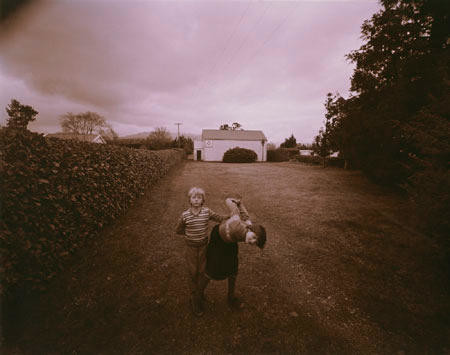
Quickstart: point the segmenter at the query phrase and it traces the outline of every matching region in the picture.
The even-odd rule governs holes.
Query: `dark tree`
[[[0,1],[0,21],[2,21],[8,19],[9,17],[13,17],[14,13],[29,2],[29,0],[4,0]]]
[[[288,139],[287,137],[284,142],[280,144],[280,147],[283,148],[295,148],[297,145],[296,139],[292,133],[291,135]]]
[[[231,126],[228,124],[222,124],[219,129],[222,130],[240,130],[242,129],[242,125],[240,123],[236,122],[233,122]]]
[[[12,99],[10,104],[7,106],[6,110],[9,117],[7,121],[7,127],[17,129],[27,129],[28,124],[36,119],[36,115],[38,114],[38,111],[34,110],[33,107],[21,104],[18,100]]]
[[[185,150],[186,154],[192,154],[194,146],[194,144],[192,138],[183,136],[182,134],[179,138],[175,138],[172,142],[172,146],[175,148],[180,147],[178,148],[182,148]]]
[[[230,129],[235,130],[240,130],[242,126],[241,124],[237,122],[233,122],[232,124],[232,128]]]
[[[337,95],[328,95],[326,105],[327,111],[325,124],[318,136],[318,143],[325,139],[333,149],[337,147],[341,153],[354,167],[362,169],[368,176],[381,183],[392,185],[406,190],[422,209],[423,215],[433,230],[442,231],[449,228],[450,181],[448,171],[450,156],[450,90],[449,64],[450,26],[449,19],[450,1],[432,0],[381,0],[383,8],[362,24],[362,36],[365,42],[359,49],[352,52],[346,57],[356,65],[351,81],[352,95],[346,100]]]
[[[450,2],[437,0],[418,0],[414,1],[382,0],[383,9],[362,25],[362,35],[366,42],[361,48],[349,54],[348,58],[357,65],[351,80],[351,88],[356,94],[347,110],[346,115],[349,120],[356,124],[349,142],[353,147],[354,157],[358,165],[371,176],[381,181],[398,185],[403,183],[414,170],[410,156],[424,147],[414,145],[408,137],[415,128],[431,139],[421,142],[428,146],[436,137],[433,120],[429,120],[430,125],[423,125],[423,112],[433,113],[435,118],[443,123],[449,124],[448,110],[437,103],[448,102],[449,90],[449,54],[448,47]]]

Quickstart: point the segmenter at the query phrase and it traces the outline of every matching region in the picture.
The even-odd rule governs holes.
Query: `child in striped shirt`
[[[205,193],[203,189],[196,187],[189,189],[188,196],[191,207],[183,212],[176,228],[176,233],[184,235],[187,247],[186,250],[186,259],[189,275],[189,286],[191,293],[191,304],[195,315],[199,316],[203,314],[203,307],[201,290],[205,287],[201,286],[205,283],[206,252],[208,240],[208,224],[209,220],[220,222],[228,218],[230,216],[222,216],[216,213],[204,205],[205,201]]]

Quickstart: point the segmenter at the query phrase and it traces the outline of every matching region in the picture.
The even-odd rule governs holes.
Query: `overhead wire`
[[[247,61],[247,65],[242,65],[241,69],[237,73],[229,82],[229,83],[226,87],[226,89],[237,79],[248,66],[248,65],[258,54],[262,52],[263,48],[274,38],[275,34],[279,31],[282,26],[286,25],[286,24],[294,14],[299,2],[296,3],[278,25],[274,27],[274,28],[265,39],[262,43],[250,56]]]
[[[239,36],[234,37],[237,44],[234,51],[229,52],[228,59],[224,56],[224,65],[220,66],[215,67],[224,71],[228,68],[235,59],[238,58],[244,46],[247,44],[251,37],[252,33],[258,30],[258,27],[263,20],[268,11],[271,7],[272,2],[268,1],[263,1],[259,0],[257,3],[265,2],[266,3],[256,20],[244,34],[239,38]],[[220,78],[215,78],[215,75],[213,75],[209,84],[211,91],[218,87],[220,82]],[[232,47],[231,45],[230,51]]]
[[[196,93],[193,98],[194,99],[199,95],[200,91],[209,86],[212,88],[218,84],[217,81],[214,86],[212,73],[220,68],[220,63],[222,58],[226,58],[226,52],[238,32],[238,29],[242,24],[249,11],[251,2],[250,0],[247,6],[241,15],[227,39],[222,49],[218,55],[209,68],[207,76],[201,82],[197,89]],[[294,8],[297,8],[299,2],[297,2],[284,17],[280,23],[274,27],[274,28],[262,42],[260,46],[249,56],[246,64],[244,64],[234,77],[229,81],[225,88],[227,89],[239,77],[249,64],[264,48],[274,37],[277,32],[288,22],[295,12]],[[222,70],[227,68],[237,57],[239,53],[250,37],[249,32],[246,36],[240,38],[244,39],[234,52],[228,56],[228,60],[222,68]],[[258,20],[252,28],[253,29],[259,25],[270,6],[266,6],[262,12]]]
[[[249,1],[248,4],[243,12],[240,17],[238,22],[237,22],[232,30],[220,52],[221,53],[216,56],[217,60],[212,61],[212,63],[210,67],[206,76],[202,79],[200,83],[197,87],[196,94],[194,95],[194,99],[197,97],[200,92],[205,86],[205,77],[207,78],[211,77],[213,71],[217,68],[218,64],[221,60],[233,38],[237,32],[237,30],[240,26],[242,24],[243,20],[248,12],[251,4],[251,1]]]
[[[228,60],[223,67],[224,71],[227,67],[229,67],[235,58],[237,58],[238,54],[249,40],[251,36],[251,35],[261,22],[270,6],[271,2],[267,2],[267,5],[265,6],[258,19],[254,24],[250,31],[247,32],[246,36],[243,36],[243,39],[240,44],[232,54],[230,55]]]

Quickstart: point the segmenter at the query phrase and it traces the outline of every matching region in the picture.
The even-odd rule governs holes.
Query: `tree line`
[[[325,103],[326,112],[324,125],[315,139],[320,155],[326,156],[332,151],[339,151],[349,167],[359,168],[375,181],[404,189],[421,208],[431,230],[438,232],[449,231],[450,180],[448,169],[450,154],[450,140],[449,47],[450,43],[449,28],[450,1],[436,0],[381,0],[382,9],[362,24],[362,37],[365,43],[357,50],[353,51],[346,56],[356,67],[351,78],[351,95],[346,99],[338,93],[328,93]]]
[[[115,140],[111,143],[118,145],[122,145],[133,148],[143,148],[153,150],[159,150],[173,148],[183,148],[187,154],[192,154],[194,145],[192,138],[187,136],[181,135],[173,139],[171,135],[165,127],[158,127],[148,135],[148,137],[141,139],[125,139]]]
[[[172,148],[183,148],[190,155],[193,151],[193,139],[182,135],[173,139],[165,127],[159,127],[152,131],[146,139],[118,139],[118,135],[104,117],[95,112],[88,111],[76,114],[69,112],[60,116],[60,124],[61,128],[64,133],[71,133],[75,135],[81,135],[100,134],[111,144],[123,145],[135,148],[144,148],[154,150],[158,150]],[[29,123],[35,121],[38,113],[32,106],[21,104],[17,99],[12,99],[10,103],[6,108],[8,114],[7,127],[13,129],[27,129]]]

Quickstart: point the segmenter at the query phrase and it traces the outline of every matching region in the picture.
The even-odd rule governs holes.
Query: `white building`
[[[225,152],[230,149],[237,147],[253,150],[257,155],[257,161],[267,161],[267,139],[262,131],[256,130],[224,130],[204,129],[202,132],[202,136],[200,141],[194,141],[194,160],[213,161],[221,161]]]
[[[305,149],[300,149],[299,152],[300,155],[305,156],[310,156],[314,155],[314,154],[313,150]]]

